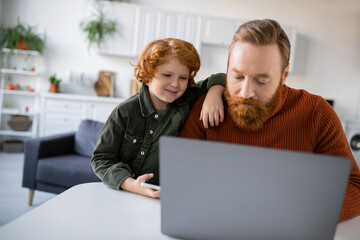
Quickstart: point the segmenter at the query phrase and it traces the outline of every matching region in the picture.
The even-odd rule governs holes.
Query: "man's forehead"
[[[281,59],[280,52],[277,45],[273,44],[262,46],[258,46],[250,43],[244,42],[239,42],[234,45],[229,60],[229,70],[236,72],[243,73],[251,72],[253,74],[269,74],[269,72],[280,71],[281,73]]]

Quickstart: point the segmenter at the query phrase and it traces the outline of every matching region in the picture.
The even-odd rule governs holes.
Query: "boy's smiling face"
[[[167,62],[158,66],[155,76],[149,84],[148,82],[149,91],[151,99],[155,109],[165,109],[169,103],[173,102],[182,96],[187,89],[190,70],[189,68],[174,57],[169,57]]]

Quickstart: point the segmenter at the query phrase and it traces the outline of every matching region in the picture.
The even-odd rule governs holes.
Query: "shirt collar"
[[[140,88],[139,95],[139,102],[141,113],[144,116],[142,117],[147,117],[151,115],[156,112],[156,110],[153,106],[150,96],[148,87],[147,85],[143,83]]]

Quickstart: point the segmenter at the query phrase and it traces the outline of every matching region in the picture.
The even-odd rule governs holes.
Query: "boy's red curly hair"
[[[136,77],[138,81],[147,84],[151,82],[156,73],[158,66],[167,62],[169,57],[174,57],[190,69],[188,84],[189,87],[195,85],[194,78],[200,67],[200,57],[198,52],[192,44],[186,41],[180,39],[170,38],[165,39],[155,40],[147,45],[142,52],[140,56],[137,64],[134,71]]]

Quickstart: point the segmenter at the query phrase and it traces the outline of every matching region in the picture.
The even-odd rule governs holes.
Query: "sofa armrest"
[[[69,154],[73,151],[75,131],[70,133],[54,135],[46,137],[30,139],[26,140],[24,146],[24,157],[23,180],[22,185],[27,188],[36,189],[36,175],[37,163],[39,159],[54,156]]]

